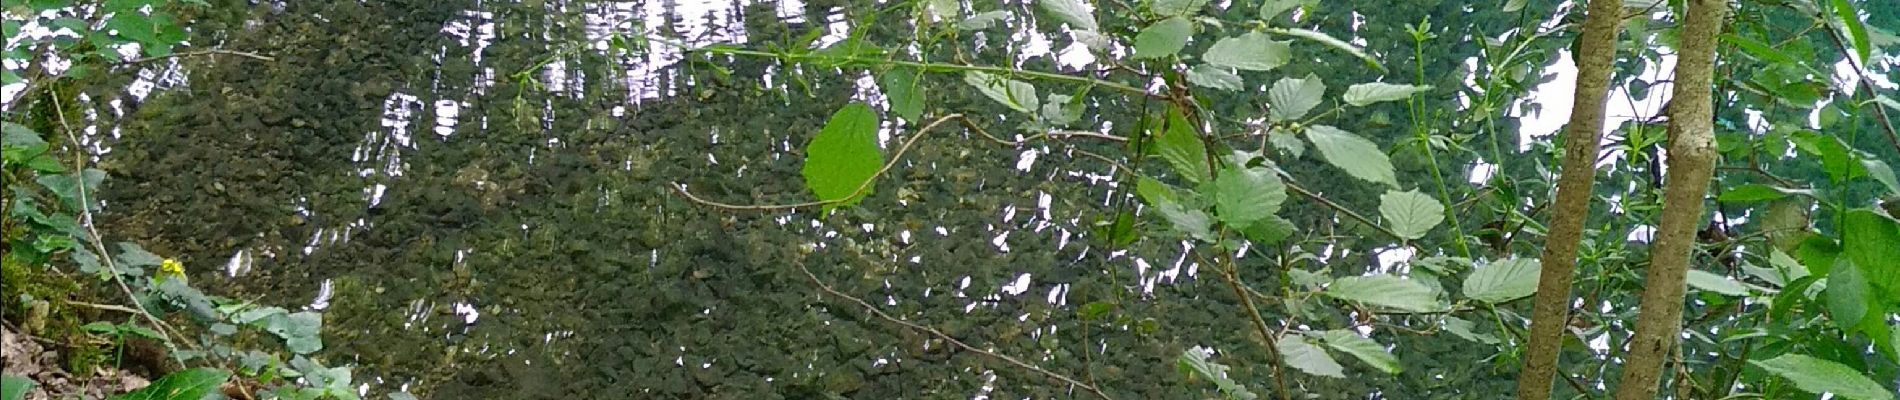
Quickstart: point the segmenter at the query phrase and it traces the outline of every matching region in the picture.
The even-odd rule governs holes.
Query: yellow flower
[[[163,260],[159,268],[160,276],[175,276],[184,277],[184,268],[182,264],[174,259],[167,258]]]

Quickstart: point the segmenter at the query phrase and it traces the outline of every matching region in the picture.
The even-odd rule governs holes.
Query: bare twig
[[[860,306],[875,316],[888,322],[918,331],[926,332],[963,350],[972,352],[1041,374],[1087,391],[1102,399],[1114,399],[1095,386],[1058,373],[1047,370],[1006,355],[974,347],[934,328],[894,318],[876,307],[856,297],[838,291],[826,284],[800,262],[798,267],[819,289],[828,294],[848,300]]]
[[[962,118],[962,114],[951,114],[937,119],[926,125],[902,145],[892,158],[873,175],[867,179],[850,195],[838,200],[823,200],[810,202],[787,204],[739,205],[713,201],[701,198],[688,191],[684,184],[676,182],[672,184],[674,190],[689,200],[699,204],[734,211],[771,211],[837,204],[857,197],[867,192],[874,182],[896,165],[914,144],[932,130],[941,124],[952,119]]]
[[[137,64],[174,58],[210,55],[227,55],[238,56],[263,61],[275,61],[275,58],[254,53],[241,51],[214,49],[203,50],[173,53],[159,56],[146,57],[122,62],[121,65]]]
[[[1288,189],[1314,200],[1336,211],[1373,228],[1378,231],[1401,240],[1406,240],[1404,237],[1389,229],[1345,207],[1305,189],[1292,181],[1290,176],[1287,176],[1284,182]]]

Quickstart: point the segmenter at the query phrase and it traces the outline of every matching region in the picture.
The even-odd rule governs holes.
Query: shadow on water
[[[279,63],[209,62],[189,71],[189,84],[160,89],[123,126],[128,133],[102,163],[121,183],[107,186],[107,225],[164,253],[184,255],[196,278],[229,296],[325,309],[328,362],[355,365],[366,394],[411,390],[438,398],[820,398],[1064,398],[1083,393],[871,317],[851,303],[823,296],[796,268],[806,265],[832,285],[902,318],[933,326],[962,340],[1091,381],[1127,398],[1192,398],[1174,364],[1175,355],[1195,345],[1228,350],[1239,360],[1264,360],[1239,325],[1231,291],[1203,289],[1182,243],[1150,239],[1127,251],[1105,251],[1090,229],[1127,197],[1111,165],[1077,154],[1079,149],[1112,155],[1120,145],[1083,141],[1007,147],[958,130],[925,139],[862,206],[818,219],[811,211],[730,214],[695,205],[671,192],[675,181],[704,196],[735,203],[791,203],[809,200],[798,175],[803,146],[832,112],[852,100],[882,103],[873,79],[862,73],[747,59],[719,59],[729,74],[661,46],[635,57],[608,56],[604,40],[611,32],[643,31],[705,44],[782,42],[819,28],[834,43],[868,12],[903,5],[827,0],[777,2],[570,2],[529,1],[286,2],[208,21],[206,31],[230,32],[224,46],[271,52]],[[1510,381],[1452,343],[1400,356],[1441,375],[1319,382],[1310,390],[1343,398],[1458,398],[1458,393],[1503,393]],[[978,122],[1011,137],[1016,123],[947,76],[930,81],[933,106],[985,115]],[[1103,100],[1091,125],[1125,136],[1144,104]],[[1327,251],[1344,262],[1367,263],[1371,244],[1346,241]],[[1045,37],[1040,51],[1010,61],[1030,68],[1059,69]],[[885,146],[915,133],[916,122],[885,117]],[[1117,305],[1108,317],[1085,321],[1074,310],[1093,301]],[[989,57],[1003,58],[1012,38],[992,34],[965,39],[993,43]],[[1263,382],[1268,373],[1255,362],[1234,362],[1236,376]],[[903,39],[902,22],[888,17],[869,34]],[[1316,229],[1334,224],[1315,213],[1295,222]],[[1275,280],[1261,259],[1255,265],[1251,281]],[[1377,393],[1374,386],[1418,387],[1409,394]]]

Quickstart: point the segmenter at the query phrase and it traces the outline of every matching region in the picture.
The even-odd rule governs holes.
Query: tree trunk
[[[1589,214],[1596,170],[1595,164],[1600,152],[1599,142],[1605,119],[1605,107],[1616,50],[1616,39],[1620,29],[1622,0],[1590,0],[1587,6],[1586,16],[1575,60],[1577,65],[1576,88],[1569,122],[1565,133],[1561,175],[1558,182],[1548,234],[1541,260],[1542,266],[1536,296],[1526,359],[1518,380],[1517,398],[1521,400],[1549,400],[1568,318],[1571,287],[1584,223]]]
[[[1680,45],[1670,111],[1668,161],[1662,217],[1652,250],[1652,262],[1646,275],[1637,324],[1615,398],[1621,400],[1651,400],[1657,398],[1662,367],[1679,338],[1687,272],[1696,238],[1695,233],[1707,221],[1703,213],[1716,155],[1711,98],[1715,42],[1728,10],[1726,0],[1688,0],[1686,15],[1680,30]]]

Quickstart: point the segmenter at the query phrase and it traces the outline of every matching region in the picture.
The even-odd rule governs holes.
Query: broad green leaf
[[[1891,388],[1885,388],[1853,368],[1828,360],[1797,354],[1785,354],[1768,360],[1751,360],[1750,363],[1792,382],[1800,389],[1812,393],[1831,393],[1839,397],[1856,400],[1895,400],[1895,395]]]
[[[1240,168],[1230,167],[1222,170],[1214,182],[1213,200],[1217,216],[1223,223],[1233,227],[1248,227],[1276,213],[1287,196],[1285,186],[1277,175],[1265,168]]]
[[[25,377],[10,375],[0,376],[0,400],[20,400],[24,399],[26,393],[38,384],[32,380]]]
[[[1807,153],[1820,156],[1823,168],[1828,174],[1831,180],[1838,182],[1843,182],[1866,175],[1867,171],[1862,163],[1852,162],[1851,150],[1837,138],[1809,131],[1800,131],[1790,136],[1797,148]]]
[[[1884,162],[1876,159],[1868,158],[1864,158],[1860,161],[1868,171],[1868,175],[1888,188],[1889,192],[1893,194],[1900,194],[1900,178],[1896,178],[1896,171]]]
[[[825,210],[854,204],[873,191],[872,181],[884,160],[877,143],[878,118],[866,104],[852,103],[838,110],[807,146],[807,155],[802,173],[807,185],[825,205]]]
[[[1509,0],[1500,10],[1504,12],[1509,13],[1521,11],[1527,4],[1529,0]]]
[[[1076,97],[1065,95],[1050,93],[1042,104],[1039,116],[1043,121],[1058,127],[1070,126],[1081,118],[1085,105]]]
[[[1464,339],[1477,343],[1494,345],[1500,343],[1499,339],[1492,335],[1483,333],[1478,333],[1473,330],[1477,325],[1473,322],[1454,316],[1449,316],[1444,319],[1445,325],[1445,330]]]
[[[1462,291],[1465,297],[1488,303],[1502,303],[1530,296],[1536,291],[1542,263],[1537,258],[1511,258],[1490,263],[1475,269],[1463,282]]]
[[[1244,89],[1244,80],[1233,72],[1225,68],[1208,64],[1200,64],[1189,69],[1186,73],[1186,77],[1189,82],[1197,86],[1230,91],[1239,91]]]
[[[1372,83],[1356,84],[1349,87],[1343,96],[1343,101],[1354,106],[1363,106],[1379,102],[1408,99],[1413,94],[1430,90],[1431,86],[1425,86],[1383,83],[1376,82]]]
[[[1900,223],[1871,209],[1862,208],[1849,211],[1841,216],[1842,250],[1844,256],[1858,266],[1862,276],[1874,287],[1883,289],[1888,293],[1900,293]]]
[[[997,10],[977,14],[956,24],[959,30],[984,30],[993,27],[998,23],[1006,19],[1010,15],[1006,11]]]
[[[1269,143],[1275,147],[1285,152],[1293,158],[1298,158],[1303,157],[1305,150],[1305,143],[1299,139],[1296,134],[1276,129],[1267,133]]]
[[[1090,8],[1081,0],[1036,0],[1037,5],[1045,11],[1055,16],[1058,20],[1070,24],[1072,28],[1091,31],[1100,30]]]
[[[1405,239],[1420,239],[1444,219],[1444,206],[1429,196],[1414,190],[1402,192],[1388,190],[1381,198],[1380,210],[1391,229]]]
[[[0,143],[0,154],[4,154],[4,159],[11,163],[22,163],[45,152],[49,145],[40,138],[38,134],[25,126],[9,122],[0,123],[4,132],[4,139]]]
[[[1157,205],[1167,203],[1180,203],[1180,198],[1173,187],[1152,178],[1145,176],[1141,176],[1137,181],[1137,193],[1143,200],[1152,205]]]
[[[1270,215],[1262,219],[1240,229],[1244,237],[1259,244],[1268,245],[1276,244],[1290,236],[1296,229],[1291,222],[1276,215]]]
[[[1730,296],[1743,296],[1748,294],[1748,287],[1737,281],[1725,276],[1701,270],[1689,270],[1686,277],[1688,286],[1697,289]]]
[[[1250,32],[1239,36],[1221,39],[1208,48],[1202,59],[1209,63],[1243,70],[1262,71],[1271,70],[1287,63],[1291,57],[1290,43],[1285,41],[1273,41],[1268,35],[1258,32]]]
[[[1725,203],[1746,203],[1778,200],[1794,194],[1810,194],[1808,190],[1789,189],[1760,184],[1745,184],[1730,189],[1719,196],[1717,201]]]
[[[1792,63],[1797,62],[1794,58],[1776,49],[1772,45],[1747,37],[1731,34],[1723,34],[1719,37],[1725,42],[1735,45],[1744,52],[1759,60],[1771,63]]]
[[[1277,343],[1277,347],[1285,364],[1306,373],[1314,375],[1338,378],[1345,378],[1343,367],[1321,348],[1309,342],[1306,337],[1298,335],[1292,335],[1280,338]]]
[[[1182,17],[1174,17],[1155,23],[1140,31],[1134,41],[1134,53],[1132,57],[1137,59],[1152,58],[1162,58],[1174,55],[1185,46],[1194,29],[1193,23]]]
[[[961,6],[958,0],[928,0],[926,6],[926,11],[940,20],[951,20],[961,15]]]
[[[1179,231],[1193,238],[1206,241],[1213,240],[1211,229],[1212,220],[1203,210],[1186,208],[1182,205],[1177,203],[1163,203],[1157,205],[1157,211]]]
[[[1198,13],[1210,0],[1148,0],[1150,10],[1156,14],[1164,16],[1183,17],[1192,16]]]
[[[1363,337],[1355,332],[1347,330],[1331,330],[1318,333],[1326,345],[1335,350],[1349,354],[1386,373],[1395,374],[1404,371],[1398,359],[1386,350],[1385,346],[1371,339]]]
[[[1381,183],[1394,188],[1398,187],[1394,169],[1387,155],[1372,142],[1349,132],[1325,125],[1315,125],[1307,128],[1305,132],[1308,140],[1312,142],[1326,161],[1343,170],[1353,177],[1376,183]]]
[[[881,83],[886,94],[889,98],[891,111],[908,121],[917,122],[922,115],[924,101],[922,93],[918,86],[916,72],[905,69],[892,69],[881,75]]]
[[[1833,322],[1845,332],[1853,332],[1855,328],[1869,312],[1870,284],[1852,261],[1845,257],[1836,259],[1827,280],[1827,285],[1824,291],[1826,305]]]
[[[121,395],[112,397],[113,400],[195,400],[203,398],[215,391],[230,377],[230,372],[212,368],[195,368],[169,374],[153,382],[149,386]]]
[[[124,266],[141,267],[161,265],[163,258],[144,249],[139,244],[128,242],[119,242],[120,252],[118,259]]]
[[[1264,0],[1259,9],[1259,18],[1263,20],[1271,20],[1279,16],[1289,10],[1308,2],[1307,0]]]
[[[1269,32],[1306,39],[1320,43],[1324,45],[1345,51],[1354,56],[1359,58],[1381,72],[1385,71],[1383,65],[1376,59],[1359,47],[1333,37],[1323,32],[1294,28],[1270,28]]]
[[[1026,113],[1033,113],[1040,108],[1040,103],[1036,93],[1036,88],[1031,84],[986,73],[973,71],[965,74],[964,81],[977,89],[987,97],[1000,103],[1012,109]]]
[[[1334,298],[1414,312],[1430,312],[1443,310],[1446,306],[1438,300],[1431,288],[1414,281],[1387,274],[1336,278],[1327,288],[1324,293]]]
[[[1321,79],[1310,72],[1305,78],[1283,78],[1276,82],[1268,91],[1268,101],[1271,106],[1269,117],[1274,121],[1292,121],[1303,117],[1323,101],[1325,86]]]
[[[1158,154],[1174,168],[1175,172],[1190,182],[1197,183],[1208,176],[1209,168],[1207,150],[1204,142],[1199,136],[1197,127],[1187,120],[1178,108],[1171,108],[1163,132],[1155,138]]]
[[[1230,398],[1247,399],[1254,399],[1258,396],[1250,392],[1245,386],[1234,381],[1228,375],[1228,367],[1208,360],[1205,352],[1194,349],[1185,350],[1177,359],[1177,368],[1185,375],[1198,377],[1213,382],[1222,393],[1228,394]]]
[[[1832,0],[1833,8],[1835,13],[1855,48],[1860,63],[1867,63],[1871,54],[1872,47],[1866,27],[1860,19],[1859,14],[1848,0]]]

